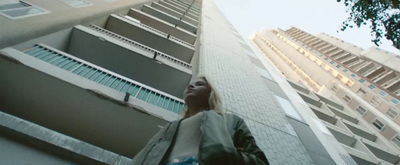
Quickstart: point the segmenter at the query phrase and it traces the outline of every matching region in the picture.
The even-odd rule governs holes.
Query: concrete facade
[[[332,115],[336,118],[348,120],[359,125],[359,121],[363,122],[361,129],[365,131],[370,131],[379,138],[368,140],[388,147],[393,156],[399,154],[399,145],[397,142],[400,130],[397,116],[399,108],[397,90],[397,78],[399,67],[393,64],[400,59],[398,55],[373,48],[366,50],[360,48],[322,33],[315,36],[309,34],[294,27],[285,31],[281,30],[271,30],[265,29],[260,32],[255,32],[251,37],[252,42],[263,52],[265,56],[275,67],[284,76],[293,83],[303,87],[295,89],[308,93],[308,89],[319,94],[318,98],[313,101],[306,98],[311,103],[329,100],[336,102],[335,104],[342,105],[340,109],[331,108],[329,113],[324,112],[322,116],[317,114],[321,113],[313,108],[313,110],[322,121],[329,122],[333,122],[323,115]],[[363,152],[367,152],[378,157],[374,160],[369,160],[370,163],[375,164],[379,162],[398,164],[398,158],[394,159],[383,156],[370,147],[364,147]],[[350,152],[349,153],[357,163],[363,162],[363,159]],[[340,139],[342,139],[342,135],[334,134],[335,138],[342,144],[347,144]],[[370,141],[361,141],[368,146]],[[347,112],[343,114],[344,109],[352,109],[352,111],[346,110]],[[345,127],[349,127],[349,123],[345,123]],[[317,103],[317,107],[322,106]],[[355,131],[351,129],[346,130]]]
[[[158,2],[121,0],[117,1],[84,0],[90,4],[76,8],[59,1],[44,4],[42,1],[26,0],[31,4],[46,10],[45,14],[15,19],[0,17],[1,24],[0,55],[0,118],[1,130],[0,147],[10,148],[10,152],[0,152],[1,163],[14,164],[129,164],[134,156],[159,129],[168,122],[179,119],[184,103],[180,94],[193,77],[199,74],[205,74],[213,79],[223,99],[223,106],[229,113],[233,113],[243,118],[271,164],[354,164],[354,160],[339,144],[326,130],[301,96],[280,74],[270,63],[260,59],[261,53],[238,33],[220,12],[212,0],[163,0]],[[23,152],[27,159],[17,159],[11,155]]]

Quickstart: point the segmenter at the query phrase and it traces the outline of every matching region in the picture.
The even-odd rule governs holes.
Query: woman
[[[263,152],[257,146],[249,130],[243,120],[237,116],[232,114],[224,114],[221,105],[221,100],[211,81],[204,76],[200,76],[188,85],[185,91],[184,98],[186,106],[184,110],[183,119],[172,122],[168,124],[149,141],[145,148],[138,153],[133,160],[133,164],[145,164],[154,165],[158,164],[177,165],[202,164],[206,165],[217,164],[269,164]]]

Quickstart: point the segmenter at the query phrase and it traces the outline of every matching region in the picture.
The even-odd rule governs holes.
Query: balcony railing
[[[191,69],[192,67],[191,65],[185,62],[178,59],[165,54],[146,46],[131,40],[122,36],[109,31],[100,27],[94,25],[90,25],[89,27],[94,30],[101,33],[131,45],[142,49],[143,50],[150,52],[153,54],[155,54],[155,60],[158,57],[165,59],[172,62],[176,64],[184,67],[188,69]]]
[[[135,22],[134,22],[130,19],[125,17],[126,16],[121,15],[118,15],[119,17],[129,21],[129,22],[135,23],[152,31],[156,33],[158,33],[164,36],[168,36],[169,34],[163,32],[152,27],[141,23]],[[195,47],[193,45],[178,38],[171,36],[168,37],[180,43],[190,47],[193,48]],[[128,15],[127,17],[129,17]]]
[[[130,94],[130,96],[175,113],[180,114],[184,106],[184,102],[180,99],[169,95],[137,82],[106,70],[102,68],[77,58],[70,55],[47,46],[42,44],[38,44],[33,47],[23,52],[29,55],[48,63],[95,82],[121,92]]]

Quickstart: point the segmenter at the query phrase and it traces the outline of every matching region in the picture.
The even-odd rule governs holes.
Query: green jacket
[[[269,164],[267,159],[262,151],[257,146],[254,139],[244,121],[238,116],[231,114],[223,114],[225,115],[218,114],[214,111],[204,111],[203,114],[200,129],[202,132],[202,137],[199,148],[199,165],[223,164],[238,165]],[[177,120],[168,124],[154,136],[142,150],[134,157],[133,162],[134,165],[153,165],[160,164],[168,151],[169,153],[173,145],[174,139],[180,123],[183,120]]]

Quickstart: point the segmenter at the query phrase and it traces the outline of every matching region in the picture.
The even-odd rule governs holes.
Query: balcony
[[[379,164],[379,162],[377,158],[373,155],[371,153],[367,147],[361,142],[355,138],[351,135],[344,132],[336,127],[333,127],[328,124],[327,127],[329,131],[330,131],[337,141],[341,143],[343,148],[345,149],[354,160],[357,164],[368,165],[372,165]]]
[[[196,37],[197,36],[192,33],[187,31],[186,30],[179,27],[174,27],[174,25],[155,17],[141,11],[134,9],[130,9],[130,10],[127,15],[135,19],[140,21],[140,23],[147,25],[165,33],[170,34],[170,35],[179,39],[192,45],[195,43]]]
[[[180,18],[175,17],[169,14],[159,10],[146,4],[142,7],[141,11],[165,21],[170,23],[176,26],[184,29],[192,33],[196,34],[197,32],[197,27],[183,20],[180,20]]]
[[[38,45],[22,52],[12,48],[7,48],[0,51],[0,72],[2,76],[0,90],[0,103],[3,111],[61,133],[128,157],[133,157],[159,129],[160,126],[164,125],[169,121],[175,120],[183,107],[183,100],[135,81],[93,64],[70,55],[53,49],[44,45]],[[126,97],[126,93],[129,93],[130,97]]]
[[[381,85],[386,83],[386,82],[391,80],[392,79],[396,77],[396,73],[392,70],[388,70],[388,71],[379,77],[374,80],[374,82]]]
[[[163,2],[165,2],[175,6],[179,8],[181,8],[181,9],[186,11],[186,10],[190,13],[198,17],[200,15],[199,11],[192,8],[190,8],[187,6],[179,3],[173,0],[163,0]]]
[[[395,164],[399,163],[400,159],[399,155],[382,146],[375,143],[371,142],[367,140],[361,140],[368,149],[378,158],[390,163]]]
[[[324,54],[328,54],[328,56],[330,56],[334,54],[336,54],[336,52],[338,52],[342,51],[336,47],[332,45],[333,46],[327,49],[328,50],[323,51]],[[334,50],[335,52],[333,52]]]
[[[163,5],[162,5],[157,2],[153,2],[151,3],[151,7],[152,7],[168,14],[174,17],[179,18],[179,19],[187,22],[196,27],[197,27],[198,23],[198,21],[194,19],[187,16],[183,15],[183,13],[180,13]]]
[[[322,109],[323,108],[316,107],[310,104],[308,104],[311,109],[318,118],[324,121],[333,125],[335,125],[337,121],[337,119],[333,116],[335,116],[331,111]]]
[[[185,61],[183,61],[176,56],[170,56],[151,48],[96,26],[85,27],[83,26],[76,26],[73,30],[70,40],[68,53],[98,65],[145,84],[175,96],[181,98],[186,86],[190,81],[191,77],[191,66]]]
[[[348,68],[354,69],[361,65],[363,65],[366,61],[359,59],[359,60],[348,65]]]
[[[299,95],[304,101],[317,107],[320,107],[322,103],[317,100],[319,99],[315,98],[314,98],[308,95],[306,95],[302,93],[298,93]]]
[[[327,105],[330,110],[337,116],[342,118],[355,124],[357,124],[359,122],[357,118],[352,116],[346,112],[341,110],[339,110],[329,105]]]
[[[379,160],[375,158],[376,157],[370,155],[366,153],[356,149],[342,144],[342,146],[349,154],[357,164],[362,165],[375,165],[380,164]]]
[[[313,47],[314,47],[318,44],[324,43],[323,42],[323,41],[319,39],[318,39],[310,44],[309,45]]]
[[[365,72],[364,75],[366,77],[369,79],[372,79],[377,76],[380,75],[385,72],[385,68],[381,65],[380,65],[378,66],[377,66],[372,69],[369,69],[371,70]]]
[[[194,47],[178,41],[168,36],[168,34],[162,32],[147,26],[142,26],[143,24],[138,23],[131,21],[127,19],[122,16],[115,15],[111,15],[109,18],[105,29],[122,36],[145,45],[151,46],[152,48],[174,57],[185,62],[190,63],[192,58],[194,54]]]
[[[368,129],[364,128],[363,128],[351,122],[349,122],[345,120],[341,121],[345,124],[348,129],[349,129],[355,134],[369,140],[374,142],[375,140],[376,142],[377,137],[378,136],[376,136],[372,133],[366,130]]]
[[[187,11],[184,9],[175,4],[175,5],[171,3],[164,1],[160,1],[157,3],[161,3],[160,4],[169,8],[181,14],[182,15],[184,15],[196,21],[198,21],[199,20],[198,15],[194,14],[193,12]]]
[[[356,56],[351,56],[353,57],[347,58],[344,60],[342,62],[343,65],[350,65],[354,62],[358,61],[360,59]]]
[[[374,68],[375,66],[373,62],[371,61],[365,61],[363,64],[358,66],[359,67],[354,67],[354,70],[359,73],[362,74],[365,72],[369,71],[369,70]]]
[[[317,96],[320,100],[321,101],[331,106],[337,108],[335,109],[343,110],[344,108],[342,105],[338,104],[337,103],[326,98],[322,96],[318,95]]]
[[[351,54],[346,52],[345,53],[338,56],[334,58],[334,59],[338,61],[342,61],[344,59],[351,57]]]
[[[197,5],[192,3],[188,3],[184,1],[178,0],[171,0],[169,1],[173,1],[182,5],[185,6],[189,7],[194,10],[200,12],[200,7],[199,6],[201,5]]]

